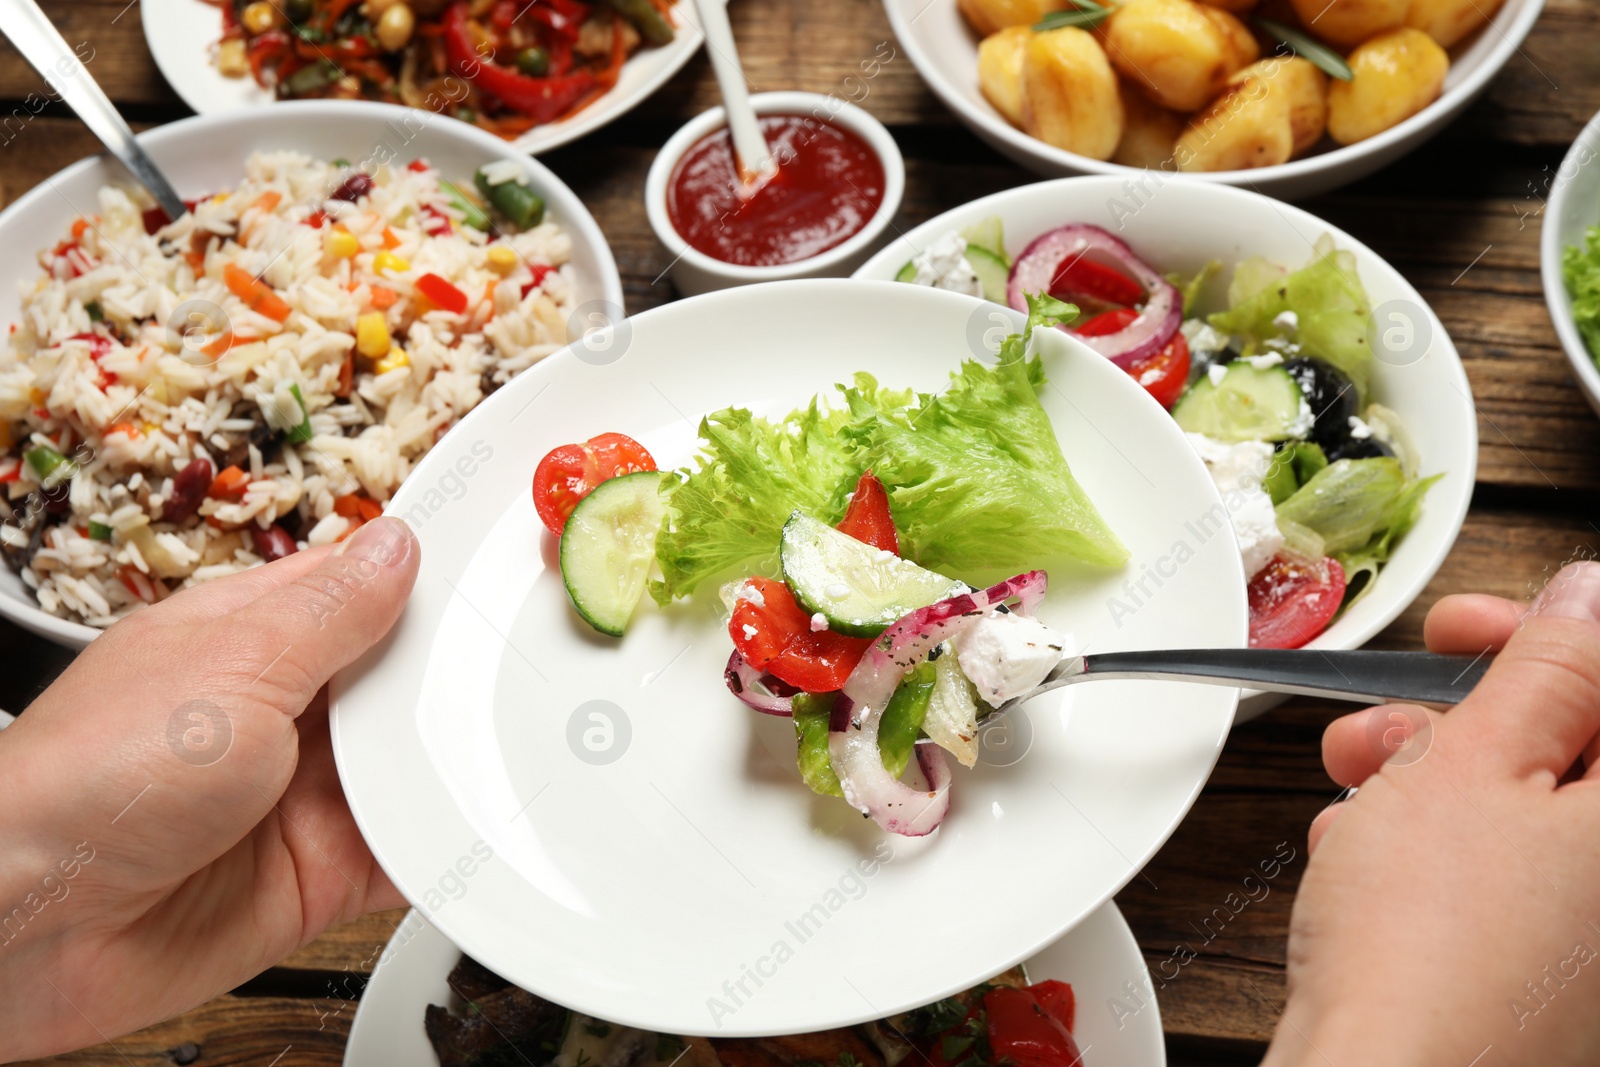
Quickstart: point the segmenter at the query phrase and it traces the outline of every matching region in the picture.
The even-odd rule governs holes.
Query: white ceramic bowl
[[[497,137],[460,122],[436,118],[418,125],[415,111],[367,102],[286,102],[269,109],[185,119],[142,133],[138,139],[184,197],[199,197],[232,186],[242,177],[245,158],[257,150],[293,149],[324,159],[407,161],[424,155],[447,174],[470,175],[476,168],[497,158],[518,161],[546,201],[549,215],[572,237],[572,261],[583,282],[576,303],[603,300],[619,314],[623,299],[619,272],[602,232],[579,198],[547,168]],[[117,162],[104,155],[85,159],[57,173],[0,212],[0,245],[11,252],[0,261],[0,329],[20,315],[19,285],[32,283],[41,273],[33,253],[61,241],[75,217],[94,213],[98,190],[108,184],[134,185],[133,180]],[[0,616],[69,648],[81,648],[102,631],[43,612],[15,573],[0,567]]]
[[[1600,115],[1594,117],[1575,140],[1553,181],[1542,224],[1540,258],[1543,287],[1553,323],[1577,381],[1594,410],[1600,415],[1600,368],[1574,325],[1570,298],[1563,279],[1562,258],[1564,248],[1581,244],[1586,229],[1600,223]]]
[[[758,116],[790,114],[813,116],[830,121],[862,138],[877,154],[884,168],[884,196],[878,211],[858,234],[821,254],[794,263],[775,266],[753,267],[722,262],[691,247],[674,229],[667,210],[667,190],[675,166],[691,147],[727,122],[722,107],[713,108],[692,119],[676,132],[658,152],[647,175],[645,193],[647,213],[652,229],[673,258],[668,270],[679,293],[688,296],[739,285],[800,278],[849,276],[880,244],[899,207],[904,189],[904,161],[890,132],[869,113],[837,97],[794,91],[755,94],[751,99]]]
[[[1184,683],[1113,681],[1070,687],[1035,699],[973,769],[954,767],[950,812],[934,834],[914,840],[886,834],[841,801],[812,794],[798,778],[792,722],[751,711],[729,694],[723,677],[730,647],[715,580],[696,599],[666,609],[640,604],[621,640],[600,637],[575,615],[527,488],[537,458],[552,446],[613,429],[633,436],[667,469],[694,455],[699,417],[732,404],[777,418],[861,370],[896,388],[941,389],[997,315],[1015,329],[1021,317],[960,294],[892,283],[814,278],[734,288],[653,308],[541,362],[492,395],[421,461],[390,507],[417,527],[424,564],[403,616],[384,642],[333,680],[329,724],[342,786],[366,842],[400,891],[458,946],[522,987],[602,1019],[667,1033],[757,1036],[842,1026],[934,1001],[1030,957],[1097,910],[1149,860],[1197,797],[1233,721],[1237,690]],[[1235,544],[1218,536],[1191,545],[1156,605],[1116,624],[1106,606],[1130,575],[1171,564],[1188,521],[1220,506],[1217,491],[1177,427],[1135,381],[1064,332],[1042,331],[1035,344],[1052,386],[1039,399],[1081,486],[1132,555],[1123,569],[1053,566],[1039,617],[1086,647],[1242,646],[1247,629],[1243,574]],[[908,946],[906,916],[939,906],[962,909],[959,928],[931,930],[927,951]],[[448,501],[435,488],[467,463],[471,482]]]
[[[160,71],[177,94],[196,112],[203,115],[261,107],[278,103],[273,93],[249,78],[228,78],[217,70],[210,56],[222,30],[219,9],[205,0],[145,0],[139,5],[146,41]],[[662,47],[641,49],[625,63],[615,87],[574,115],[531,129],[509,143],[515,148],[536,155],[568,143],[615,120],[649,97],[687,63],[704,40],[694,2],[683,0],[673,10],[680,31],[675,40]]]
[[[1158,1007],[1140,947],[1115,903],[1108,902],[1072,931],[1023,964],[1031,982],[1053,979],[1070,983],[1078,1003],[1075,1039],[1094,1067],[1165,1067],[1167,1062]],[[344,1067],[438,1067],[439,1060],[428,1041],[423,1022],[428,1005],[448,1006],[458,1011],[465,1006],[446,980],[462,953],[415,909],[407,914],[384,949],[355,1007],[343,1060]],[[1141,998],[1137,1009],[1125,986],[1131,982]],[[345,1014],[352,1009],[343,1003],[334,1014]],[[1120,1004],[1120,1010],[1101,1007]]]
[[[1397,358],[1375,360],[1372,398],[1396,410],[1416,442],[1423,472],[1446,475],[1429,490],[1419,524],[1405,536],[1373,588],[1309,646],[1332,649],[1359,648],[1402,613],[1423,590],[1449,552],[1461,528],[1472,493],[1477,463],[1477,425],[1470,387],[1457,352],[1437,317],[1400,273],[1356,239],[1308,213],[1248,191],[1222,185],[1170,179],[1150,193],[1130,215],[1122,212],[1128,201],[1121,177],[1087,177],[1049,181],[998,193],[945,213],[905,233],[861,268],[858,278],[890,280],[913,253],[941,235],[996,215],[1003,220],[1006,245],[1014,254],[1043,232],[1069,222],[1092,223],[1118,234],[1159,271],[1192,274],[1213,258],[1225,266],[1256,254],[1292,267],[1309,260],[1314,240],[1325,234],[1355,255],[1361,280],[1373,304],[1378,330],[1412,330],[1412,346]],[[1241,722],[1282,701],[1282,697],[1247,691],[1238,711]],[[1206,295],[1221,301],[1231,269],[1212,279]]]
[[[1518,49],[1543,7],[1544,0],[1508,0],[1487,28],[1452,50],[1452,62],[1441,98],[1415,116],[1367,140],[1275,166],[1250,170],[1193,174],[1199,180],[1243,186],[1287,200],[1309,197],[1358,180],[1404,155],[1436,134],[1472,102]],[[883,0],[896,37],[927,84],[973,132],[1018,164],[1044,176],[1092,174],[1135,175],[1138,169],[1093,159],[1046,144],[1010,124],[983,96],[978,87],[976,56],[979,37],[969,28],[952,0]]]

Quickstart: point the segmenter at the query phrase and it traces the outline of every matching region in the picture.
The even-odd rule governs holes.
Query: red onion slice
[[[725,681],[731,692],[750,707],[765,714],[783,717],[793,717],[792,698],[795,690],[770,675],[765,675],[752,667],[736,649],[731,655],[725,670]]]
[[[1114,264],[1135,279],[1147,292],[1146,302],[1138,317],[1120,332],[1078,339],[1122,366],[1160,351],[1182,325],[1183,301],[1180,292],[1159,273],[1144,263],[1125,243],[1099,227],[1086,224],[1070,224],[1048,232],[1033,240],[1015,261],[1008,280],[1007,300],[1012,307],[1027,313],[1026,293],[1048,292],[1062,264],[1084,256]]]
[[[916,746],[917,759],[927,781],[927,789],[918,790],[891,776],[883,766],[877,737],[884,709],[901,679],[936,647],[992,613],[1013,596],[1025,611],[1031,611],[1045,592],[1047,581],[1044,571],[1031,571],[985,589],[959,594],[908,614],[872,643],[836,700],[830,720],[830,757],[848,803],[874,819],[885,831],[909,836],[923,836],[937,827],[948,810],[950,775],[942,750],[929,744]]]

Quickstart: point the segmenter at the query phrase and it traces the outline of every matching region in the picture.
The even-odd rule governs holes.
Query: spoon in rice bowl
[[[106,147],[151,194],[172,221],[182,217],[188,210],[166,177],[136,141],[130,128],[87,69],[83,58],[69,46],[34,0],[0,0],[0,30],[46,81],[52,91],[72,109]]]

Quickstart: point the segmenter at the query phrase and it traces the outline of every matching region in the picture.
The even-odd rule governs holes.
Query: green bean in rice
[[[198,202],[182,220],[162,225],[140,193],[110,186],[99,191],[98,211],[39,257],[44,274],[22,296],[22,314],[0,356],[0,551],[49,613],[100,628],[185,586],[249,568],[291,550],[336,542],[375,513],[440,436],[497,386],[565,344],[574,291],[569,237],[548,219],[522,232],[481,231],[463,222],[484,212],[462,201],[471,179],[447,182],[427,163],[378,168],[366,176],[289,151],[252,155],[238,188]]]

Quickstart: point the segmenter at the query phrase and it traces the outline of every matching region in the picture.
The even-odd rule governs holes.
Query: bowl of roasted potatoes
[[[1018,163],[1044,176],[1128,173],[1137,188],[1175,174],[1245,186],[1287,199],[1314,195],[1364,177],[1419,145],[1455,118],[1519,49],[1543,5],[1543,0],[883,0],[899,42],[926,82],[973,132]]]

